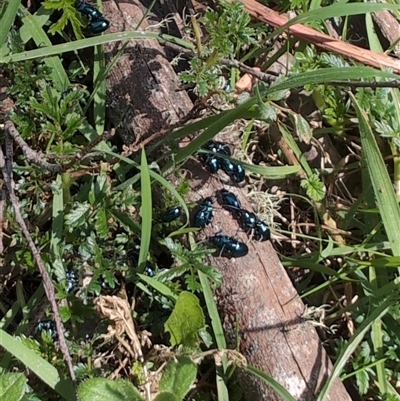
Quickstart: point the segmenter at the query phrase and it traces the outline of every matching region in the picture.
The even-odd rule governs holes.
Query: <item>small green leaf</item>
[[[101,207],[97,210],[96,217],[96,221],[95,226],[97,233],[100,238],[107,239],[108,235],[108,228],[109,230],[107,219],[107,215],[106,210],[102,207]]]
[[[125,380],[109,380],[102,378],[94,378],[86,381],[81,384],[78,389],[78,394],[81,401],[123,401],[127,400],[132,401],[144,401],[137,389],[129,382]]]
[[[314,173],[310,176],[308,180],[304,179],[301,182],[301,187],[305,189],[306,189],[307,195],[311,198],[316,201],[320,201],[324,198],[325,194],[325,188],[323,182],[320,181],[319,175]]]
[[[196,344],[198,331],[205,326],[205,320],[203,312],[198,299],[195,295],[189,292],[182,292],[179,296],[174,309],[171,315],[165,325],[165,330],[170,333],[171,337],[170,341],[172,346],[180,344],[194,347]]]
[[[25,376],[21,373],[7,373],[0,376],[0,399],[10,401],[19,401],[23,396],[25,392],[26,380]]]
[[[178,362],[171,360],[168,364],[162,376],[160,383],[160,392],[170,392],[175,395],[177,399],[182,400],[186,395],[188,393],[196,378],[197,372],[197,368],[195,364],[187,357],[178,358]]]
[[[88,220],[90,212],[90,205],[87,203],[82,203],[76,202],[74,206],[71,210],[66,216],[66,225],[70,227],[78,227],[82,225]]]
[[[299,114],[295,113],[289,113],[290,119],[291,119],[296,133],[301,141],[307,144],[309,144],[313,136],[313,133],[309,124],[307,120]]]
[[[277,115],[274,106],[269,102],[260,102],[259,105],[260,119],[264,120],[265,121],[269,124],[271,124],[276,121],[277,117]]]
[[[357,386],[360,393],[360,395],[364,395],[368,392],[369,388],[369,377],[368,372],[364,369],[360,370],[359,369],[356,373],[356,376]]]

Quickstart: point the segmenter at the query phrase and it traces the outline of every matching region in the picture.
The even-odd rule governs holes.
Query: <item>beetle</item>
[[[131,264],[135,269],[138,267],[139,259],[139,253],[140,253],[139,249],[134,248],[134,249],[129,250],[127,254],[128,259]],[[150,263],[147,260],[144,268],[143,273],[148,275],[149,277],[153,277],[155,274],[153,267]]]
[[[225,189],[224,189],[220,191],[221,199],[221,205],[226,208],[240,210],[241,208],[241,204],[239,200],[237,199],[236,195],[229,191]]]
[[[66,272],[66,289],[67,293],[74,291],[79,283],[79,280],[76,272],[72,268],[68,268]]]
[[[254,234],[255,239],[259,241],[264,241],[269,240],[271,235],[270,230],[265,222],[264,222],[259,219],[257,219],[256,225],[255,229]]]
[[[205,154],[200,155],[201,160],[206,163],[206,167],[207,166],[211,173],[216,173],[219,169],[224,161],[223,159],[217,156],[217,154],[222,154],[226,156],[231,156],[231,151],[228,145],[217,141],[212,140],[205,143],[202,147],[202,149],[210,151],[214,153],[213,155]]]
[[[244,229],[248,233],[253,231],[255,239],[259,241],[265,241],[270,239],[270,230],[267,224],[263,221],[259,219],[257,215],[252,212],[242,209],[238,214],[240,223],[241,223]]]
[[[210,198],[206,198],[199,206],[198,210],[197,211],[194,216],[193,222],[195,227],[205,228],[207,225],[211,223],[213,216],[213,200]]]
[[[41,332],[46,331],[53,340],[57,340],[58,336],[55,324],[53,320],[43,320],[38,322],[37,322],[35,326],[35,331],[37,334],[41,334]]]
[[[90,31],[94,34],[98,34],[103,32],[108,29],[109,25],[109,21],[103,18],[100,18],[100,19],[93,21],[90,22],[89,27]]]
[[[101,20],[103,16],[98,9],[94,7],[95,6],[89,4],[84,1],[77,1],[76,6],[77,9],[80,13],[91,21],[96,21]]]
[[[221,167],[220,162],[221,159],[219,157],[215,156],[212,156],[206,159],[206,165],[210,172],[212,173],[216,173],[219,169]]]
[[[242,165],[238,164],[235,164],[235,170],[233,175],[233,179],[238,183],[242,182],[245,178],[245,171]]]
[[[217,141],[212,140],[207,142],[203,145],[203,149],[211,151],[215,153],[218,153],[223,154],[229,156],[231,155],[231,151],[228,145]]]
[[[130,249],[127,253],[128,262],[134,266],[136,268],[138,266],[139,256],[139,249],[133,248],[134,249]]]
[[[148,262],[146,262],[143,273],[150,277],[154,277],[155,273],[152,265]]]
[[[247,255],[249,250],[247,245],[244,243],[239,241],[232,237],[225,235],[217,235],[209,238],[209,242],[210,241],[216,246],[224,253],[232,257],[241,257]]]
[[[170,208],[161,216],[161,221],[165,223],[169,223],[178,218],[179,218],[182,212],[182,207],[180,206],[174,206]]]
[[[226,174],[232,177],[235,175],[236,171],[236,165],[228,159],[222,158],[221,157],[220,163],[222,168]]]
[[[257,220],[258,222],[258,217],[252,212],[246,211],[248,210],[241,209],[238,213],[240,221],[245,231],[249,232],[250,231],[256,228]]]

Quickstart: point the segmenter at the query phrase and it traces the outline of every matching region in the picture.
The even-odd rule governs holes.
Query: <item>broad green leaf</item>
[[[357,387],[361,395],[363,395],[367,393],[369,388],[369,373],[364,369],[359,369],[356,373],[356,375]]]
[[[171,360],[168,364],[161,378],[159,386],[161,392],[169,392],[175,395],[177,399],[182,400],[188,393],[192,386],[196,378],[197,372],[197,368],[195,364],[187,357],[180,357],[177,361]]]
[[[47,10],[42,6],[37,10],[33,16],[34,17],[38,26],[43,27],[47,22],[50,19],[52,12],[51,10]],[[30,30],[28,25],[24,24],[19,30],[19,34],[22,42],[25,44],[31,39],[32,39],[32,33]]]
[[[95,378],[87,380],[80,385],[78,389],[78,394],[81,401],[144,401],[139,392],[129,381],[117,379],[118,380],[110,380],[102,378]]]
[[[0,399],[6,401],[17,401],[21,400],[25,392],[25,388],[27,380],[24,375],[25,374],[19,373],[7,373],[0,376]]]
[[[172,346],[183,345],[191,347],[195,347],[197,342],[198,331],[205,326],[205,319],[204,314],[200,305],[199,300],[194,294],[187,292],[182,292],[179,296],[173,311],[165,325],[165,331],[170,333],[171,337],[170,341]]]

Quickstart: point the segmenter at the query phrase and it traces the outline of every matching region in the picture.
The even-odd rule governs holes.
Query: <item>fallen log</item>
[[[215,235],[219,230],[248,242],[249,252],[247,256],[233,260],[220,257],[212,258],[211,262],[223,273],[223,284],[216,295],[229,345],[233,348],[240,340],[240,351],[246,356],[248,363],[267,373],[286,388],[297,400],[312,401],[331,371],[332,366],[313,326],[301,318],[304,306],[270,242],[261,243],[248,240],[247,236],[237,228],[237,224],[228,213],[219,210],[214,219],[213,226],[205,231],[205,235]],[[124,140],[129,144],[151,136],[154,132],[169,124],[169,118],[178,119],[190,111],[192,104],[185,92],[177,91],[178,80],[160,45],[154,40],[131,41],[122,58],[116,65],[107,80],[107,88],[110,95],[108,108],[111,121],[121,125]],[[239,197],[244,208],[251,209],[245,197],[246,189],[230,187],[217,177],[211,176],[196,160],[190,160],[184,167],[193,174],[189,184],[192,190],[187,200],[196,201],[214,195],[216,191],[223,188],[232,189]],[[104,3],[105,13],[111,22],[111,32],[134,28],[143,15],[142,8],[138,2],[109,1]],[[238,375],[247,400],[263,400],[274,401],[280,399],[265,383],[244,372],[239,371]],[[336,380],[327,400],[351,401],[341,382]],[[104,47],[109,61],[117,51],[117,45],[111,44]],[[131,112],[121,119],[121,110],[126,109],[127,98]],[[239,324],[239,339],[235,337],[237,320]]]

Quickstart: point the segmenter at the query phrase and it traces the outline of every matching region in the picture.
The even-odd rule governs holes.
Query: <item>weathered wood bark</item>
[[[212,264],[217,266],[223,275],[223,284],[217,295],[219,306],[230,347],[234,348],[239,342],[241,352],[246,356],[248,363],[267,373],[281,384],[298,400],[312,401],[330,373],[332,365],[313,326],[301,318],[305,307],[293,286],[273,247],[271,242],[260,243],[255,241],[249,241],[246,235],[242,232],[228,212],[216,210],[212,228],[207,230],[207,235],[214,235],[218,232],[233,236],[247,243],[249,247],[249,255],[233,260],[220,257],[213,258]],[[245,197],[246,189],[231,187],[216,177],[209,177],[203,181],[191,182],[191,188],[196,200],[215,195],[216,190],[223,188],[233,191],[238,197],[244,208],[252,210]],[[238,378],[245,389],[246,400],[281,400],[271,389],[259,380],[241,371]],[[327,400],[344,401],[351,400],[343,384],[337,380]],[[193,171],[202,168],[190,163],[189,169]],[[239,321],[239,338],[236,338],[236,326]],[[194,176],[200,177],[201,173],[195,172]],[[208,173],[202,170],[204,178]]]
[[[181,90],[178,79],[166,57],[162,47],[156,40],[146,39],[142,40],[132,40],[107,79],[107,106],[108,116],[114,124],[120,127],[117,131],[126,145],[141,141],[171,124],[175,123],[190,111],[192,104],[185,91]],[[144,14],[140,2],[116,0],[104,2],[104,13],[110,21],[110,32],[117,32],[136,29]],[[112,59],[121,47],[121,43],[115,42],[104,46],[108,63]],[[141,25],[141,29],[149,28],[149,24],[145,20]]]
[[[270,242],[261,243],[250,241],[249,245],[250,253],[246,256],[233,261],[220,257],[213,258],[212,264],[218,266],[223,275],[223,284],[217,295],[223,321],[230,345],[234,346],[239,339],[241,350],[250,364],[266,372],[285,387],[296,399],[311,401],[330,372],[331,364],[313,327],[300,319],[304,307]],[[177,87],[177,80],[158,43],[146,40],[131,45],[108,79],[108,90],[112,94],[110,107],[111,119],[119,124],[118,112],[125,108],[127,98],[132,110],[138,110],[122,120],[122,126],[129,142],[136,140],[131,136],[139,127],[144,138],[169,122],[164,110],[170,110],[176,118],[190,110],[191,102],[184,92],[173,92]],[[215,195],[215,191],[223,187],[230,188],[218,177],[212,177],[196,160],[190,160],[185,166],[192,174],[190,184],[192,190],[188,200],[197,201],[205,197]],[[112,31],[132,28],[142,16],[141,8],[134,2],[105,2],[105,13],[112,22]],[[253,377],[242,372],[239,376],[248,400],[278,400],[277,395],[266,385]],[[247,242],[247,236],[237,228],[237,224],[228,213],[217,209],[215,215],[212,228],[207,229],[202,235],[211,235],[221,231]],[[328,400],[345,401],[350,399],[341,382],[336,381]],[[245,189],[231,188],[239,197],[244,208],[251,209],[245,198]],[[240,328],[240,339],[235,338],[235,325],[238,317]],[[117,50],[111,43],[105,50],[112,54]],[[233,137],[227,140],[233,143]]]

